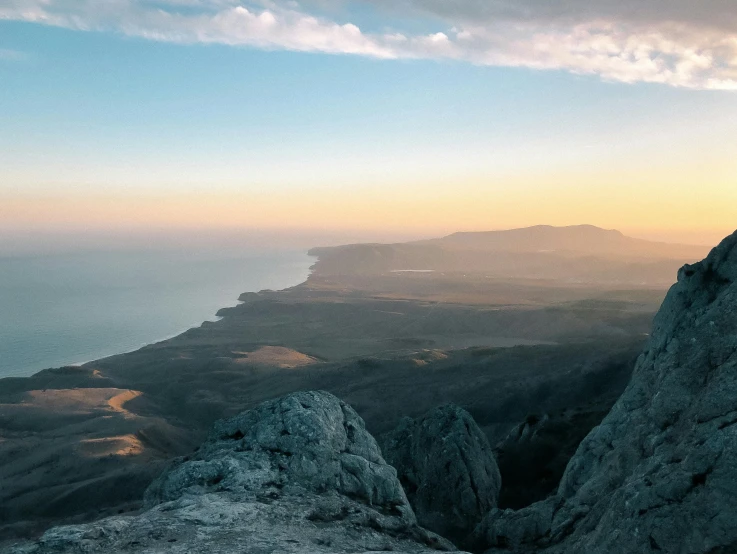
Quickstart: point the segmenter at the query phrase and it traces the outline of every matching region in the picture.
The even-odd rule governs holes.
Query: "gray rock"
[[[259,554],[269,552],[291,553],[304,552],[322,553],[388,551],[414,553],[454,549],[451,543],[418,526],[393,468],[385,463],[375,440],[368,433],[361,418],[347,405],[326,392],[303,392],[268,402],[235,417],[218,422],[194,457],[176,460],[148,489],[145,499],[146,511],[135,517],[115,517],[84,525],[57,527],[46,532],[36,543],[17,546],[14,553],[39,554],[49,552],[80,553],[191,553],[195,552]]]
[[[684,267],[655,319],[651,340],[639,359],[629,386],[600,425],[589,433],[568,465],[555,496],[517,512],[493,510],[477,529],[474,537],[477,548],[575,553],[603,552],[610,553],[671,552],[684,554],[734,551],[737,547],[737,232],[712,251],[703,262]]]
[[[254,409],[216,423],[208,438],[193,458],[178,461],[150,486],[145,497],[146,506],[176,499],[186,494],[225,491],[261,491],[271,487],[289,490],[295,487],[318,493],[331,490],[411,519],[411,510],[393,469],[385,463],[375,439],[365,430],[364,422],[352,408],[328,393],[318,392],[301,392],[262,404]]]
[[[395,519],[390,520],[334,493],[293,495],[280,498],[243,499],[231,493],[209,493],[202,495],[184,496],[178,500],[161,504],[135,517],[118,516],[83,525],[52,528],[33,544],[17,546],[10,551],[14,554],[50,554],[54,553],[117,554],[259,554],[272,553],[297,554],[307,553],[324,554],[385,551],[428,554],[450,547],[440,541],[433,543],[432,536],[427,534],[427,544]]]
[[[407,495],[421,525],[460,544],[476,526],[484,515],[496,506],[501,482],[501,477],[490,446],[486,437],[468,412],[458,407],[449,405],[434,410],[416,420],[405,418],[396,429],[382,438],[383,451],[388,462],[396,468]]]

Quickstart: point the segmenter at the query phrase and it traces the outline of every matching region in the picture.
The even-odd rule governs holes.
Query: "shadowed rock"
[[[416,420],[405,418],[395,430],[385,436],[382,441],[384,453],[388,462],[396,468],[407,495],[421,525],[454,541],[461,543],[489,510],[496,506],[501,482],[499,471],[487,439],[468,412],[456,406],[449,405],[434,410]]]
[[[683,267],[655,320],[652,338],[638,361],[629,386],[601,424],[588,435],[568,465],[555,497],[516,512],[493,510],[475,532],[476,547],[529,552],[535,550],[572,553],[604,552],[613,553],[662,552],[697,553],[736,551],[737,545],[737,232],[719,245],[703,262]]]
[[[447,541],[419,527],[393,468],[386,464],[374,439],[368,434],[360,417],[350,407],[326,392],[303,392],[270,401],[230,419],[218,422],[195,456],[175,461],[147,490],[145,503],[149,510],[136,517],[115,517],[85,525],[58,527],[47,531],[37,543],[16,547],[17,553],[66,552],[147,552],[184,553],[206,551],[212,553],[314,552],[321,553],[378,551],[419,552],[454,549]]]
[[[511,430],[506,437],[495,446],[494,453],[502,478],[503,484],[498,501],[499,508],[521,509],[535,502],[542,500],[555,493],[568,463],[587,434],[601,422],[613,405],[616,398],[608,406],[602,402],[590,403],[555,413],[539,415],[531,414],[522,422]]]

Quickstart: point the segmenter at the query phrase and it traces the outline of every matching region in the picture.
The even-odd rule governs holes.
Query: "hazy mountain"
[[[505,252],[565,252],[573,254],[586,254],[598,256],[661,258],[665,259],[698,258],[708,252],[708,247],[650,241],[629,237],[616,230],[608,230],[590,225],[559,227],[539,225],[525,228],[485,232],[458,232],[445,237],[423,242],[429,244],[436,244],[447,248]]]
[[[629,237],[616,230],[607,230],[588,225],[566,227],[539,226],[502,231],[456,233],[442,238],[398,244],[363,244],[311,249],[310,254],[320,258],[314,267],[316,273],[322,275],[381,273],[409,271],[483,273],[492,278],[539,279],[571,282],[632,284],[647,286],[666,286],[673,282],[676,271],[681,265],[700,259],[708,252],[708,247],[655,242]]]

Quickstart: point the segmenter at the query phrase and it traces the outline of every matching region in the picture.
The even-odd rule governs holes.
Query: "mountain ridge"
[[[353,244],[334,247],[322,247],[310,249],[309,254],[318,258],[313,268],[314,275],[384,274],[394,272],[435,272],[482,273],[491,278],[542,279],[575,283],[616,283],[667,286],[672,282],[672,276],[680,266],[700,259],[708,253],[708,247],[657,242],[629,237],[616,230],[608,230],[589,225],[558,227],[540,225],[532,227],[499,231],[453,233],[444,237],[412,242],[388,244]]]
[[[517,240],[517,246],[523,245],[532,248],[543,246],[554,246],[556,241],[570,242],[561,246],[576,246],[580,248],[568,248],[574,251],[580,251],[582,239],[598,243],[590,246],[627,247],[631,249],[644,248],[666,248],[664,257],[668,257],[668,251],[678,250],[682,253],[705,255],[709,248],[708,246],[682,244],[662,241],[654,241],[629,236],[616,229],[605,229],[597,226],[586,224],[566,226],[538,225],[528,227],[487,231],[456,232],[438,239],[432,239],[426,242],[456,245],[460,246],[471,242],[475,239],[483,239],[487,241],[486,247],[492,246],[495,238],[502,248],[514,246],[513,241]],[[507,239],[507,246],[502,243],[503,239]],[[417,241],[421,243],[427,241]]]

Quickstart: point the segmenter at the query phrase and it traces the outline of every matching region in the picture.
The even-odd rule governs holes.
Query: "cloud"
[[[695,31],[679,24],[664,25],[658,28],[632,24],[615,24],[605,21],[595,21],[553,28],[532,23],[515,26],[511,33],[502,24],[497,28],[486,26],[469,26],[460,31],[457,40],[468,44],[463,53],[471,61],[481,64],[528,67],[542,69],[562,69],[581,74],[596,74],[605,79],[630,83],[639,82],[661,83],[680,87],[737,90],[737,36],[726,36],[719,32]]]
[[[24,52],[19,51],[10,49],[6,49],[0,48],[0,61],[6,61],[15,62],[24,61],[28,59],[28,55]]]
[[[448,21],[468,23],[521,22],[556,25],[568,25],[603,20],[613,22],[655,25],[666,22],[677,22],[692,25],[710,26],[734,33],[737,22],[737,4],[732,0],[577,0],[462,0],[458,1],[438,0],[364,0],[378,7],[408,14],[421,14],[432,15]]]
[[[629,83],[649,82],[689,88],[737,90],[737,3],[732,0],[650,0],[646,2],[631,0],[462,0],[370,0],[388,28],[415,16],[436,29],[424,35],[399,31],[366,33],[352,22],[339,22],[324,13],[352,14],[350,2],[338,0],[308,0],[301,5],[292,0],[263,0],[245,5],[233,0],[0,0],[0,19],[27,21],[87,31],[110,31],[152,40],[185,43],[214,43],[270,49],[349,54],[391,59],[403,58],[456,60],[481,65],[522,67],[598,75],[604,79]]]
[[[340,24],[283,7],[251,9],[222,0],[165,0],[158,2],[127,0],[111,0],[100,2],[89,0],[41,0],[19,1],[0,3],[0,19],[33,22],[85,31],[111,31],[152,40],[183,43],[217,43],[231,45],[245,45],[264,48],[356,54],[378,57],[394,57],[393,53],[365,35],[352,23]]]

